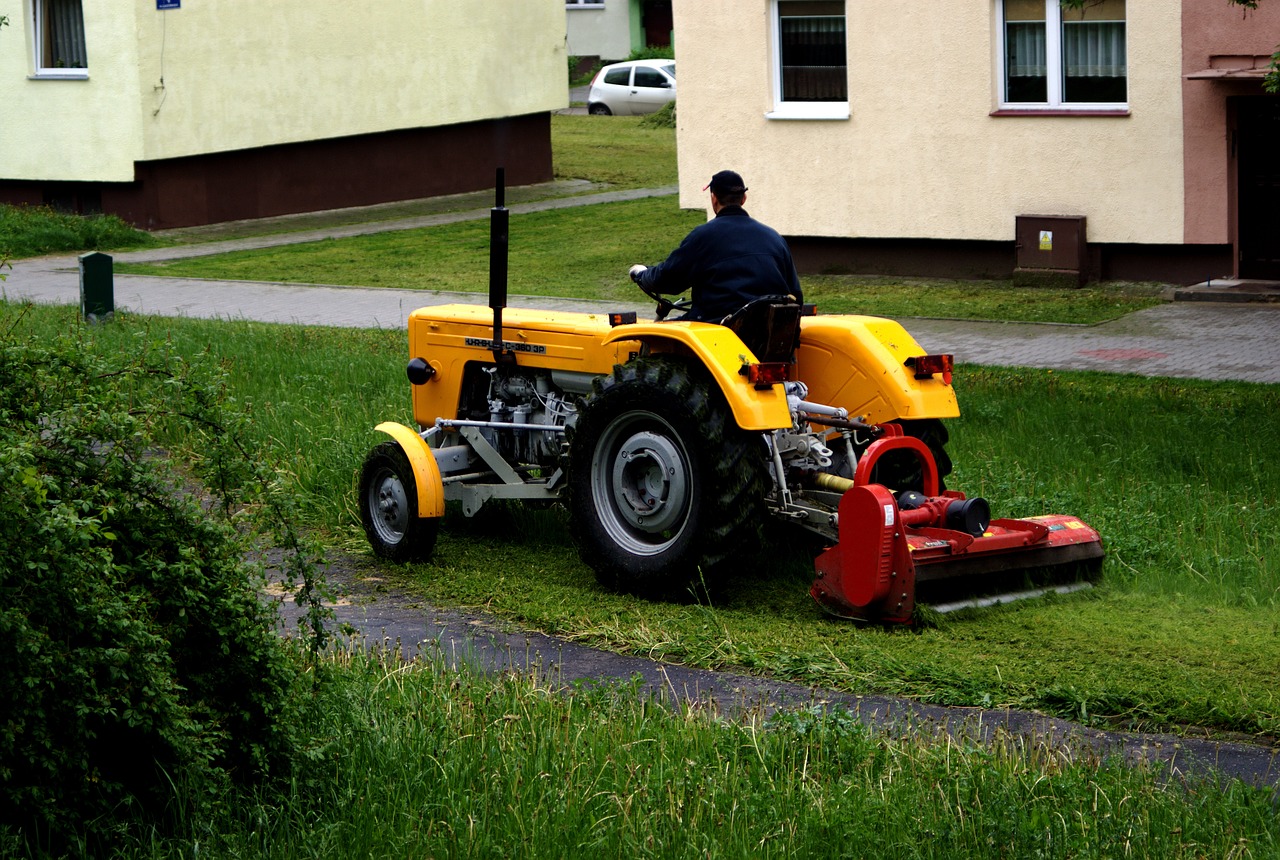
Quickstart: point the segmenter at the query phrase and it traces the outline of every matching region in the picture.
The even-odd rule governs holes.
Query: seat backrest
[[[722,320],[721,324],[733,330],[760,362],[788,362],[793,360],[798,341],[802,306],[791,296],[767,296],[750,302]]]

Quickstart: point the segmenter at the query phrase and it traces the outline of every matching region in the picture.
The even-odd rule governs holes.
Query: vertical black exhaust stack
[[[502,313],[507,301],[509,225],[509,211],[504,204],[505,191],[504,168],[498,167],[496,177],[496,204],[491,211],[489,307],[493,310],[494,317],[492,346],[495,362],[500,366],[515,364],[515,353],[505,351],[502,321]]]

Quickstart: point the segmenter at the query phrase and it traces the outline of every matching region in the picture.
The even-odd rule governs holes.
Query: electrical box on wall
[[[1015,242],[1016,252],[1015,273],[1073,278],[1081,285],[1087,280],[1086,231],[1086,216],[1056,216],[1016,215]]]

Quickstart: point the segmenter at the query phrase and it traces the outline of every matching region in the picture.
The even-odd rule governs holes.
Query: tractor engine
[[[550,372],[504,373],[493,367],[488,367],[483,370],[490,377],[487,398],[489,427],[482,430],[484,438],[510,462],[554,466],[559,455],[562,438],[561,434],[520,428],[520,425],[564,426],[567,420],[576,414],[576,407],[553,382]],[[494,425],[514,425],[508,430]]]

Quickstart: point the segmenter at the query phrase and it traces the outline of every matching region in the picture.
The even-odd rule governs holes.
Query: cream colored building
[[[22,0],[0,37],[0,96],[6,108],[0,140],[0,200],[115,212],[144,227],[165,227],[388,201],[492,187],[497,166],[505,166],[510,185],[551,179],[549,113],[568,104],[564,7],[554,2],[448,2],[444,0],[282,0],[218,3],[195,0],[128,0],[104,4],[78,0]]]
[[[1210,62],[1185,55],[1198,30],[1184,34],[1184,21],[1214,20],[1212,53],[1258,55],[1280,41],[1280,2],[1266,0],[1249,15],[1224,1],[1210,8],[1197,0],[1101,0],[1076,13],[1060,9],[1057,0],[996,0],[956,4],[882,4],[816,0],[675,0],[681,84],[678,137],[681,206],[703,207],[707,177],[722,167],[740,171],[750,187],[748,210],[786,235],[806,270],[889,271],[912,274],[1007,275],[1017,266],[1097,277],[1197,278],[1233,274],[1235,239],[1227,222],[1232,191],[1224,181],[1187,195],[1202,166],[1188,162],[1188,139],[1195,140],[1194,159],[1212,157],[1220,177],[1230,121],[1219,96],[1210,115],[1184,112],[1184,88],[1204,85],[1183,75]],[[1236,79],[1239,96],[1265,112],[1276,97],[1263,95],[1257,74]],[[1207,229],[1197,208],[1211,196],[1218,223]],[[1219,145],[1208,154],[1205,136]]]

